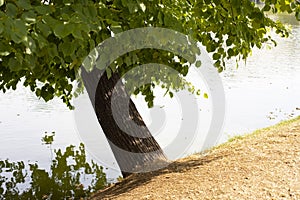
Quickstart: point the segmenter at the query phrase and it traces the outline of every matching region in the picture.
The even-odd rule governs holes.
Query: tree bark
[[[150,132],[139,113],[136,107],[125,89],[125,87],[120,78],[118,72],[113,73],[109,79],[105,71],[101,76],[101,71],[95,68],[92,72],[88,73],[82,67],[82,76],[85,86],[95,110],[99,122],[107,139],[120,168],[123,176],[125,177],[133,173],[152,171],[156,170],[166,165],[168,161],[163,151]]]

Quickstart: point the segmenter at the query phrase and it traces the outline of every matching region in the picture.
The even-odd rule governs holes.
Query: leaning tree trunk
[[[101,70],[95,69],[89,73],[86,72],[84,68],[82,68],[82,76],[85,86],[95,110],[98,120],[109,143],[109,144],[121,170],[123,177],[125,177],[133,173],[144,171],[151,171],[157,169],[168,162],[167,159],[159,145],[151,134],[130,97],[126,91],[123,83],[121,82],[119,74],[116,72],[108,79],[105,71],[100,78]]]

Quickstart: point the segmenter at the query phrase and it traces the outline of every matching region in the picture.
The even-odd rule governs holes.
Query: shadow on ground
[[[188,171],[193,169],[198,168],[211,162],[218,160],[227,156],[229,156],[229,154],[227,155],[217,155],[213,156],[207,155],[209,156],[198,157],[194,159],[185,159],[178,161],[176,161],[172,163],[165,168],[152,172],[137,174],[133,174],[128,177],[120,182],[113,185],[103,190],[97,192],[92,198],[99,199],[107,198],[109,199],[113,199],[114,197],[124,193],[126,193],[139,186],[144,185],[151,181],[151,180],[157,176],[170,174],[175,173],[184,173]]]

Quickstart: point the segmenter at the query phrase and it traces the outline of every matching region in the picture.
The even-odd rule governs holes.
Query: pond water
[[[265,49],[261,50],[254,50],[252,56],[247,60],[247,64],[240,63],[239,68],[235,69],[235,64],[229,62],[228,69],[220,75],[223,81],[226,98],[226,115],[223,129],[224,132],[218,143],[220,143],[235,135],[247,133],[259,128],[270,126],[282,120],[289,119],[294,117],[300,115],[300,24],[287,16],[281,16],[281,20],[293,26],[291,38],[283,39],[276,36],[278,42],[278,46],[270,50]],[[63,148],[71,144],[78,144],[89,139],[87,149],[90,153],[90,157],[96,160],[102,165],[109,168],[106,171],[109,178],[115,178],[120,175],[118,168],[108,145],[103,136],[99,136],[97,140],[90,137],[85,138],[79,133],[84,126],[78,126],[76,119],[76,112],[68,110],[60,100],[56,100],[46,103],[38,99],[26,88],[19,87],[16,91],[9,91],[4,94],[0,93],[0,159],[4,159],[8,158],[13,161],[17,160],[32,161],[38,161],[40,167],[48,167],[51,160],[51,151],[45,146],[41,145],[41,139],[45,132],[55,132],[56,134],[52,148]],[[172,136],[162,133],[156,125],[149,128],[160,133],[155,136],[161,145],[165,147]],[[151,120],[158,120],[156,119],[148,119],[149,110],[137,99],[135,101],[142,114],[145,118],[146,123],[150,124]],[[88,117],[92,112],[90,104],[80,110],[85,113]],[[197,151],[197,140],[194,141],[194,147],[185,152],[181,156]],[[173,124],[164,123],[164,129],[168,130],[172,130],[176,125],[173,120]],[[209,114],[209,108],[203,108],[203,115]],[[165,118],[172,117],[172,113],[164,112]],[[161,105],[169,104],[167,100],[162,100]],[[88,103],[87,96],[83,95],[81,98]],[[90,116],[92,117],[86,121],[95,120],[95,116]],[[97,147],[98,154],[96,157],[94,147]],[[156,107],[153,112],[161,112]],[[87,130],[89,125],[85,125]]]

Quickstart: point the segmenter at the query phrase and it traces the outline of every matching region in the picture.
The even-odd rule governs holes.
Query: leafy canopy
[[[16,89],[18,82],[22,81],[23,85],[30,88],[37,96],[42,98],[46,101],[51,100],[55,96],[59,97],[71,108],[74,81],[78,79],[77,74],[83,60],[96,45],[115,34],[130,29],[144,27],[162,27],[172,29],[188,35],[201,42],[212,55],[217,68],[221,71],[225,68],[225,60],[234,57],[245,60],[254,47],[261,48],[263,44],[271,42],[276,44],[268,32],[272,29],[278,34],[284,37],[288,36],[289,32],[283,24],[268,18],[268,13],[286,12],[295,14],[296,19],[300,20],[300,4],[293,0],[265,0],[263,7],[258,7],[249,0],[79,0],[50,0],[46,1],[36,0],[0,0],[0,89],[4,92],[9,89]],[[187,61],[181,58],[175,60],[171,53],[153,49],[144,49],[128,53],[117,60],[110,69],[113,72],[117,70],[122,74],[135,65],[150,62],[162,63],[175,68],[183,77],[188,71],[188,66],[183,64]],[[155,84],[149,84],[135,89],[135,93],[142,93],[150,106],[154,96],[152,90]],[[170,77],[166,84],[161,85],[167,89],[176,89],[178,85],[171,84],[175,77]]]

